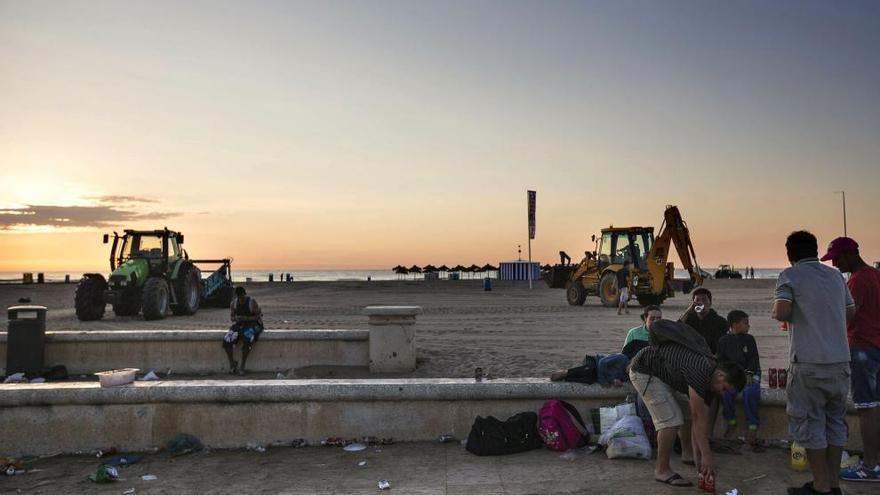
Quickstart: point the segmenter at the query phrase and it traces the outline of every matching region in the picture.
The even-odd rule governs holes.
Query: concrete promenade
[[[268,494],[339,495],[384,493],[404,495],[465,495],[648,494],[669,495],[699,493],[696,488],[672,488],[653,481],[650,462],[642,460],[608,460],[604,453],[593,453],[570,461],[560,458],[560,453],[542,449],[509,456],[478,457],[466,452],[458,442],[443,444],[422,442],[389,445],[358,452],[346,452],[341,447],[269,448],[267,452],[214,450],[208,453],[171,458],[164,454],[147,455],[142,462],[120,470],[122,480],[109,485],[96,485],[85,479],[100,464],[92,455],[62,456],[34,461],[27,466],[41,471],[14,477],[0,477],[0,492],[38,494],[80,493],[89,494],[119,494],[131,488],[138,494]],[[788,451],[771,449],[762,454],[716,455],[718,468],[717,493],[722,494],[735,487],[741,495],[779,495],[790,485],[800,485],[809,479],[809,473],[795,473],[789,469]],[[875,492],[876,487],[849,483],[843,486],[844,494],[865,495]],[[697,481],[693,470],[674,459],[672,466],[688,480]],[[380,493],[376,484],[382,479],[389,480],[392,490]],[[156,474],[156,481],[142,481],[141,475]]]

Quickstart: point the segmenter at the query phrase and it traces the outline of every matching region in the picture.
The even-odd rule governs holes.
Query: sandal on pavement
[[[683,479],[679,474],[675,473],[665,480],[655,479],[655,481],[675,487],[692,487],[693,483],[690,482]]]

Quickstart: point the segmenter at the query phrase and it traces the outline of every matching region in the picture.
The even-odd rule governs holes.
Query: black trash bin
[[[8,307],[8,321],[6,375],[23,372],[27,375],[38,375],[43,372],[44,364],[44,352],[47,308],[43,306],[28,305]]]

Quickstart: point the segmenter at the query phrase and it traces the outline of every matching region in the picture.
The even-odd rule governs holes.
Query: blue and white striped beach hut
[[[501,262],[499,268],[499,280],[516,280],[525,281],[529,280],[528,270],[530,265],[528,261],[509,261],[505,262]],[[531,262],[532,276],[532,280],[535,281],[540,280],[540,263],[535,261]]]

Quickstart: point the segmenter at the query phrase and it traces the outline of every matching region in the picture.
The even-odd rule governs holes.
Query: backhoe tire
[[[652,294],[640,294],[636,296],[636,297],[641,307],[652,305],[656,305],[658,306],[662,304],[666,297],[666,296],[662,294],[658,295]]]
[[[92,321],[101,319],[104,315],[105,309],[104,292],[107,288],[107,284],[103,277],[97,276],[86,276],[81,279],[77,286],[75,293],[75,312],[79,320],[84,321]]]
[[[566,290],[566,297],[569,305],[576,306],[584,305],[586,299],[587,293],[585,288],[581,280],[573,281]]]
[[[618,307],[619,303],[618,291],[616,279],[616,274],[612,272],[607,272],[601,278],[599,284],[599,296],[603,306],[608,307]]]
[[[177,279],[174,284],[175,295],[177,302],[176,304],[171,304],[171,309],[174,315],[192,315],[196,313],[200,307],[201,287],[201,281],[198,269],[190,262],[184,261],[180,267]]]
[[[125,294],[120,304],[113,304],[113,310],[116,316],[124,317],[127,316],[135,316],[140,312],[141,306],[141,302],[136,292]]]
[[[143,304],[142,309],[145,320],[158,320],[164,318],[169,307],[169,290],[167,282],[162,277],[149,277],[144,285],[143,292]]]

